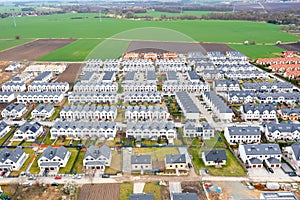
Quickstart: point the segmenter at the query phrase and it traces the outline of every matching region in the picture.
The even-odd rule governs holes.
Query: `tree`
[[[72,180],[72,182],[68,182],[61,188],[61,192],[62,191],[66,194],[71,195],[75,194],[76,188],[75,184]]]

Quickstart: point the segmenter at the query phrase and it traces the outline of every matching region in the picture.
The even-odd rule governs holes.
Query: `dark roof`
[[[197,71],[188,71],[188,73],[190,80],[199,80],[200,78],[200,76],[195,72]]]
[[[197,200],[198,198],[196,193],[172,193],[173,199],[174,200]]]
[[[52,74],[52,72],[46,71],[47,72],[43,72],[37,76],[34,80],[35,81],[39,81],[43,79],[51,74]]]
[[[147,80],[156,80],[156,75],[155,71],[148,71],[147,74]]]
[[[228,127],[229,135],[258,135],[262,134],[260,132],[260,127],[256,126],[230,126],[232,127]]]
[[[130,200],[154,200],[154,194],[145,194],[141,193],[143,194],[130,194]]]
[[[224,150],[220,150],[214,149],[216,150],[204,151],[205,159],[207,161],[219,162],[225,160],[227,160],[226,151]]]
[[[61,146],[58,148],[54,148],[50,146],[46,148],[41,155],[40,158],[45,157],[49,159],[50,160],[54,158],[56,156],[62,159],[64,159],[66,157],[68,150],[68,149],[63,146]]]
[[[151,164],[151,156],[149,155],[132,155],[131,158],[131,164]]]
[[[89,147],[86,152],[84,156],[85,159],[88,156],[90,156],[94,158],[94,159],[98,159],[101,156],[103,156],[108,159],[110,158],[111,150],[108,146],[104,145],[99,148],[93,145]]]
[[[300,144],[295,142],[295,143],[292,144],[291,147],[294,153],[296,160],[298,160],[299,162],[300,158]]]
[[[126,76],[125,77],[125,81],[134,80],[135,72],[127,72]]]
[[[251,164],[262,164],[262,161],[260,159],[256,158],[252,158],[249,160]]]
[[[108,71],[110,72],[105,72],[104,76],[103,76],[102,80],[111,80],[114,74],[114,72],[112,71]]]
[[[3,163],[8,159],[16,163],[19,159],[25,152],[23,151],[21,147],[18,147],[13,150],[13,151],[5,147],[0,153],[0,162]]]
[[[166,157],[166,163],[186,163],[186,158],[185,154],[167,154]]]
[[[281,152],[280,148],[278,144],[270,143],[268,144],[246,144],[242,145],[245,150],[245,154],[248,155],[276,155],[281,154]]]

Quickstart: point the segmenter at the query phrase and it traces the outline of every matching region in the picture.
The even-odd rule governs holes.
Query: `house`
[[[55,139],[57,137],[61,136],[69,138],[78,139],[86,137],[97,137],[105,139],[112,139],[115,137],[116,133],[116,124],[115,122],[103,121],[88,121],[84,122],[70,121],[72,122],[64,121],[56,121],[50,130],[51,138],[51,139]]]
[[[5,148],[0,151],[0,172],[4,172],[17,171],[21,168],[28,157],[28,154],[25,153],[21,147],[17,147],[13,150],[11,150],[5,147]]]
[[[156,91],[152,92],[151,91],[149,92],[127,92],[123,93],[123,97],[122,97],[124,102],[127,103],[147,102],[150,103],[161,103],[161,96],[160,92]]]
[[[239,154],[241,159],[246,166],[246,167],[251,168],[262,168],[264,164],[272,168],[274,167],[279,168],[281,165],[281,159],[282,155],[280,147],[278,144],[270,143],[266,143],[268,144],[243,144],[239,145]]]
[[[87,169],[91,168],[92,169],[100,169],[103,173],[104,171],[106,166],[110,166],[112,155],[110,147],[104,145],[100,147],[97,147],[93,145],[89,147],[86,152],[83,159],[83,166]]]
[[[115,81],[116,79],[115,74],[116,73],[112,71],[108,71],[106,72],[105,72],[102,78],[102,82],[107,83],[111,83]]]
[[[106,82],[79,82],[75,84],[73,88],[73,92],[117,92],[118,88],[118,84],[116,82],[112,83]]]
[[[286,57],[282,58],[278,57],[279,58],[258,58],[256,62],[257,63],[261,65],[265,65],[282,64],[300,64],[300,58],[298,57]]]
[[[21,67],[21,63],[19,62],[14,62],[10,64],[5,70],[7,72],[11,72],[15,70],[16,69],[17,69]]]
[[[151,155],[131,155],[131,171],[134,172],[141,171],[141,174],[145,173],[143,172],[146,171],[151,171],[152,169],[152,164]]]
[[[153,139],[158,139],[159,137],[172,138],[176,138],[177,136],[175,126],[173,122],[129,122],[127,123],[126,132],[126,137],[129,138]]]
[[[114,106],[104,106],[84,105],[85,106],[77,105],[73,105],[69,106],[65,106],[61,109],[60,114],[61,119],[71,121],[75,121],[79,120],[86,121],[95,120],[100,121],[104,121],[108,120],[113,121],[116,119],[117,115],[117,108]]]
[[[300,139],[300,124],[296,124],[290,123],[280,122],[282,123],[267,123],[264,125],[264,129],[266,138],[270,141],[281,140],[293,141],[298,140]]]
[[[236,91],[240,91],[240,86],[238,81],[236,80],[230,79],[228,80],[216,80],[213,82],[213,86],[216,92],[221,92]]]
[[[24,82],[25,83],[29,81],[33,76],[33,73],[25,73],[27,72],[20,74],[12,78],[11,77],[11,82],[20,83]]]
[[[186,154],[167,154],[165,158],[165,169],[169,171],[175,171],[177,175],[181,172],[179,171],[186,171],[190,168],[188,168],[188,163],[186,158]]]
[[[48,146],[42,153],[38,160],[38,165],[41,171],[41,172],[46,171],[52,171],[57,173],[61,167],[65,167],[66,166],[71,154],[71,153],[66,147],[62,146],[61,146],[58,148],[54,148],[50,146]]]
[[[116,103],[117,101],[117,96],[116,92],[72,92],[68,97],[69,102],[72,103]]]
[[[26,122],[14,133],[13,140],[18,141],[26,140],[27,141],[35,141],[36,138],[43,133],[43,127],[40,123],[36,122],[32,124],[28,122]]]
[[[0,92],[0,103],[8,103],[14,100],[16,97],[14,93],[15,92]]]
[[[269,77],[268,73],[262,72],[263,71],[252,70],[254,71],[246,70],[236,70],[234,71],[228,71],[224,74],[225,78],[229,79],[238,80],[245,80],[262,79],[266,79],[266,81]],[[225,71],[224,68],[223,70]]]
[[[195,103],[191,97],[189,93],[185,92],[177,92],[175,93],[175,97],[177,101],[177,102],[181,109],[184,115],[187,119],[194,119],[199,120],[200,116],[200,111],[198,107]]]
[[[139,92],[137,91],[146,92],[153,92],[157,91],[157,86],[155,82],[134,82],[132,83],[127,83],[122,85],[122,86],[124,90],[124,92]]]
[[[276,110],[275,106],[271,104],[246,104],[242,106],[241,107],[242,117],[246,120],[275,120],[277,119]]]
[[[17,101],[20,103],[59,103],[63,100],[64,96],[64,93],[60,92],[21,92],[17,97]]]
[[[169,60],[165,59],[159,59],[158,61],[157,59],[155,63],[158,68],[159,68],[159,72],[165,72],[169,71],[180,72],[184,72],[191,71],[191,65],[186,64],[186,60],[184,59]]]
[[[197,72],[193,70],[194,71],[188,71],[187,76],[189,81],[193,82],[191,83],[197,82],[201,82],[200,78],[201,78],[197,73]]]
[[[244,60],[244,61],[248,60],[247,56],[246,56],[238,51],[226,51],[226,55],[229,60]]]
[[[121,61],[121,65],[123,68],[123,72],[128,72],[133,71],[138,72],[155,71],[155,66],[153,65],[153,61],[149,60],[142,59],[138,59],[136,60],[123,60]]]
[[[65,82],[49,82],[51,83],[45,82],[34,82],[28,86],[28,91],[31,92],[61,92],[66,93],[69,89],[69,83]]]
[[[216,70],[215,69],[211,70],[203,70],[201,73],[202,76],[204,80],[215,80],[224,79],[224,71],[220,70]]]
[[[280,103],[280,104],[284,103],[294,105],[292,104],[299,103],[300,101],[300,93],[298,92],[279,92],[275,93],[269,92],[270,93],[263,92],[265,93],[259,93],[256,98],[259,103],[266,103],[275,104]]]
[[[165,106],[127,106],[126,108],[125,115],[125,119],[129,120],[138,121],[164,121],[170,118],[170,114],[167,107]]]
[[[207,123],[195,123],[189,122],[185,124],[184,123],[183,130],[183,136],[186,137],[190,137],[192,138],[199,137],[203,139],[209,139],[213,137],[214,137],[214,129]]]
[[[129,83],[134,83],[136,80],[135,76],[136,78],[136,72],[132,71],[128,72],[127,72],[123,82],[124,84]]]
[[[36,108],[35,107],[31,113],[32,118],[37,118],[44,119],[49,118],[54,114],[55,110],[53,105],[49,104],[39,104]]]
[[[26,84],[23,82],[7,82],[3,84],[2,85],[2,92],[22,92],[26,90]]]
[[[91,83],[92,81],[93,80],[98,78],[97,75],[97,73],[93,72],[88,72],[84,73],[84,74],[81,78],[81,80],[80,78],[81,83]]]
[[[256,94],[254,92],[250,91],[229,91],[228,94],[228,100],[230,104],[238,104],[251,103],[255,101]]]
[[[8,119],[12,119],[21,118],[25,113],[27,110],[26,106],[23,104],[14,104],[12,103],[7,106],[7,107],[2,110],[1,114],[3,118]]]
[[[227,141],[230,145],[240,144],[249,143],[259,143],[261,139],[261,134],[260,127],[258,126],[238,126],[234,125],[234,126],[225,127],[224,134],[225,137]]]
[[[300,144],[296,142],[291,145],[284,148],[284,152],[285,152],[287,157],[290,161],[290,162],[293,166],[296,169],[300,169]]]
[[[205,92],[203,95],[203,99],[205,102],[211,109],[215,115],[217,117],[222,120],[226,120],[231,121],[234,114],[231,108],[225,103],[221,97],[214,92]]]
[[[4,121],[0,121],[0,138],[3,138],[11,129],[9,125],[5,122]]]
[[[146,78],[147,82],[156,84],[157,79],[156,78],[156,72],[154,71],[147,71],[146,74]]]
[[[279,117],[280,117],[284,120],[296,120],[300,119],[300,108],[298,107],[294,107],[296,108],[281,108],[278,112]]]
[[[200,82],[182,81],[165,81],[162,85],[162,90],[164,93],[164,95],[174,95],[174,92],[185,92],[198,93],[202,93],[208,91],[210,91],[210,86],[207,82],[203,82],[199,81]]]
[[[154,200],[154,194],[139,193],[137,194],[130,194],[130,195],[129,199],[132,200]]]
[[[201,60],[203,61],[198,61],[194,62],[194,67],[197,72],[201,72],[205,70],[215,70],[216,66],[213,62],[205,60]]]
[[[34,78],[33,82],[37,83],[41,83],[48,82],[53,78],[53,73],[49,71],[45,71],[47,72],[43,72],[40,74],[35,78]]]
[[[172,193],[171,196],[171,200],[198,200],[198,197],[196,193]]]
[[[100,72],[102,71],[101,67],[103,66],[103,61],[100,59],[88,59],[86,63],[82,69],[82,73],[91,72]]]
[[[208,51],[207,53],[207,57],[212,61],[215,63],[217,61],[222,61],[226,60],[226,56],[222,53],[218,51]]]
[[[297,196],[292,192],[283,192],[279,191],[281,192],[261,192],[260,195],[260,200],[298,200]]]
[[[261,92],[293,92],[293,85],[287,82],[284,82],[279,81],[275,82],[248,82],[242,83],[242,90],[246,91]]]
[[[213,149],[214,150],[204,151],[202,153],[202,159],[205,165],[206,166],[210,166],[221,167],[222,165],[226,165],[227,158],[225,150],[221,150]]]

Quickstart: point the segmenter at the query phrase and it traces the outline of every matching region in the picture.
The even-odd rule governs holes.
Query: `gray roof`
[[[174,71],[168,71],[166,72],[167,80],[171,81],[169,80],[176,81],[178,80],[178,78],[176,75],[176,72]]]
[[[281,108],[281,111],[282,115],[288,115],[295,114],[300,115],[300,107],[297,107],[293,108]]]
[[[195,72],[197,71],[188,71],[188,74],[191,80],[199,80],[200,78],[200,76]]]
[[[260,127],[256,126],[230,126],[229,128],[228,126],[229,135],[258,135],[262,134],[260,132]]]
[[[277,159],[273,157],[271,157],[267,159],[270,164],[276,164],[280,163],[280,160]]]
[[[126,130],[130,130],[132,129],[137,130],[135,129],[143,130],[147,130],[145,129],[151,130],[155,130],[153,129],[160,130],[164,129],[166,130],[175,129],[175,126],[173,122],[128,122],[127,125]]]
[[[139,194],[130,194],[130,200],[154,200],[154,194],[148,194],[143,193]]]
[[[155,71],[147,71],[147,80],[156,80],[156,75]]]
[[[54,106],[50,104],[40,104],[34,109],[37,110],[39,112],[43,111],[44,109],[46,112],[50,112],[53,108],[54,110]]]
[[[102,79],[103,80],[111,80],[113,78],[114,74],[114,72],[110,71],[107,72],[106,71]]]
[[[168,112],[168,108],[165,106],[127,106],[126,109],[126,111],[135,112],[135,111],[138,112],[144,111],[145,112],[149,112],[147,111],[154,112],[164,112],[162,111]]]
[[[83,81],[87,81],[91,79],[94,74],[94,72],[86,72],[82,78],[80,79]]]
[[[35,81],[40,81],[51,74],[52,74],[52,72],[46,71],[47,72],[43,72],[37,76],[34,80]]]
[[[60,164],[60,162],[42,162],[40,165],[40,166],[45,167],[58,167]]]
[[[254,97],[256,96],[254,92],[248,91],[229,91],[228,94],[229,97],[231,98],[235,96],[239,97],[240,98],[244,98],[249,96]]]
[[[12,103],[8,105],[5,109],[5,110],[10,111],[16,110],[14,111],[18,112],[24,109],[25,108],[27,107],[23,104],[16,104]]]
[[[276,111],[276,109],[274,105],[270,104],[245,104],[244,106],[243,104],[243,109],[244,113],[247,113],[250,109],[253,112],[257,110],[258,110],[261,115],[265,110],[272,111]]]
[[[4,163],[7,159],[8,159],[16,163],[25,152],[23,151],[21,147],[16,147],[13,151],[5,147],[0,153],[0,162]]]
[[[297,161],[300,161],[300,144],[295,142],[295,143],[292,144],[291,147],[294,153],[295,157]]]
[[[84,156],[84,158],[88,157],[89,156],[94,157],[92,158],[97,159],[101,156],[103,156],[108,159],[109,159],[111,154],[111,149],[106,145],[104,145],[99,148],[93,145],[89,147],[86,152]]]
[[[125,77],[125,81],[133,81],[134,80],[135,72],[131,71],[133,72],[127,72],[126,76]]]
[[[82,122],[74,121],[70,122],[66,121],[56,121],[52,128],[61,129],[59,128],[67,129],[69,128],[75,130],[76,128],[81,129],[93,129],[91,128],[98,129],[102,128],[105,129],[110,129],[108,128],[114,129],[116,125],[116,123],[115,122],[105,121],[100,121]]]
[[[30,123],[26,121],[19,129],[19,131],[22,131],[20,132],[27,133],[25,132],[30,131],[34,133],[38,131],[42,125],[40,123],[36,122],[33,124]]]
[[[300,124],[297,124],[289,123],[282,122],[277,124],[275,123],[270,123],[266,124],[266,126],[268,130],[268,131],[272,133],[273,132],[278,131],[282,133],[284,132],[293,133],[295,131],[296,131],[300,132]]]
[[[220,113],[230,113],[234,114],[233,113],[232,109],[228,106],[227,105],[222,99],[220,96],[219,96],[214,92],[204,92],[204,94],[214,105],[218,109]]]
[[[261,195],[263,199],[268,200],[298,200],[298,199],[295,195],[294,193],[290,192],[261,192]]]
[[[173,163],[186,163],[186,155],[184,154],[167,154],[166,157],[166,163],[170,164]]]
[[[226,85],[227,87],[231,85],[239,85],[239,82],[236,80],[232,80],[228,79],[230,80],[215,80],[215,86],[222,85]]]
[[[207,161],[212,161],[218,163],[218,162],[222,162],[223,160],[227,160],[226,152],[225,150],[221,150],[213,149],[215,150],[204,151],[205,159]]]
[[[151,155],[132,155],[131,158],[131,164],[151,164]]]
[[[209,125],[210,124],[205,122],[199,123],[186,122],[188,123],[184,124],[184,128],[187,130],[192,130],[196,129],[197,132],[202,132],[203,130],[214,129]]]
[[[2,85],[4,86],[22,86],[26,84],[23,82],[7,82]]]
[[[61,146],[58,148],[54,148],[50,146],[48,146],[43,152],[40,157],[40,158],[45,157],[49,159],[50,160],[52,159],[56,156],[62,159],[62,160],[65,159],[66,156],[68,152],[68,149],[66,147],[62,146]]]
[[[187,92],[176,92],[177,99],[178,97],[179,99],[187,113],[200,113],[200,110],[199,109],[193,101],[192,99]]]
[[[290,83],[286,82],[282,82],[278,81],[279,82],[247,82],[242,84],[242,87],[246,89],[258,90],[265,90],[264,87],[269,90],[273,87],[273,88],[275,87],[283,89],[292,89],[293,87]]]
[[[241,146],[245,149],[245,154],[248,155],[276,155],[280,154],[281,156],[281,151],[279,145],[277,144],[272,144],[268,143],[270,144],[245,144]]]
[[[2,121],[0,121],[0,132],[1,132],[8,126],[9,126],[6,122]]]
[[[252,158],[249,160],[251,164],[262,164],[262,161],[260,159],[256,158]]]
[[[296,100],[294,101],[299,102],[300,98],[300,93],[298,92],[275,92],[277,93],[267,92],[269,93],[263,92],[265,93],[259,93],[257,94],[257,98],[260,100],[264,100],[269,97],[271,97],[275,100],[276,100],[281,97],[284,97],[286,101],[287,100]]]
[[[61,111],[68,112],[68,111],[77,112],[94,112],[99,111],[97,112],[102,112],[107,111],[105,112],[110,112],[110,111],[114,112],[118,109],[114,106],[104,106],[96,105],[98,106],[88,105],[87,104],[83,106],[79,105],[64,106]]]
[[[172,193],[173,199],[174,200],[197,200],[198,198],[196,193]]]

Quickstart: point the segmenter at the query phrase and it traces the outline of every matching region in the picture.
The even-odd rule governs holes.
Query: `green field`
[[[0,51],[16,46],[23,44],[32,40],[29,39],[21,39],[17,40],[13,39],[0,39]]]
[[[151,11],[147,11],[147,13],[136,13],[135,16],[151,16],[155,18],[158,18],[162,16],[160,15],[164,15],[168,17],[175,17],[187,15],[193,15],[199,17],[203,16],[201,15],[206,15],[212,12],[208,11],[184,11],[181,13],[173,13],[167,12]]]
[[[278,57],[284,49],[280,48],[276,46],[270,45],[248,45],[238,44],[240,45],[234,44],[229,44],[230,47],[241,52],[247,56],[253,59],[262,58],[267,57],[265,58],[272,57]]]

